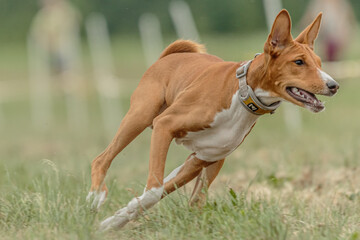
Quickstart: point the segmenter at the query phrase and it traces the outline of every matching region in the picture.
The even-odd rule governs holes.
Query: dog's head
[[[283,99],[308,109],[313,112],[321,112],[324,108],[324,104],[316,98],[315,94],[330,96],[334,95],[337,91],[339,87],[338,83],[321,69],[321,60],[314,52],[314,42],[318,34],[322,16],[321,12],[310,25],[295,39],[292,38],[291,31],[291,20],[289,14],[286,10],[282,10],[277,16],[273,24],[272,29],[264,46],[265,75],[266,81],[262,81],[258,87],[266,91],[273,97]]]

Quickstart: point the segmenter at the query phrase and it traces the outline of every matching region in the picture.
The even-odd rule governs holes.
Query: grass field
[[[108,199],[99,212],[91,211],[85,200],[90,184],[90,164],[92,159],[105,148],[109,140],[105,134],[96,97],[93,91],[89,91],[89,103],[90,127],[83,132],[74,132],[66,123],[63,97],[57,94],[55,108],[56,122],[52,123],[49,131],[40,131],[33,128],[30,121],[27,74],[26,51],[22,44],[1,44],[0,51],[1,100],[0,111],[0,239],[350,239],[360,239],[360,120],[359,96],[360,83],[359,79],[347,79],[340,81],[341,87],[339,93],[333,98],[325,98],[327,110],[316,115],[302,109],[303,127],[300,132],[286,130],[284,123],[282,106],[275,115],[262,117],[244,143],[225,161],[225,165],[209,191],[207,204],[203,209],[188,208],[187,202],[192,188],[188,186],[169,196],[137,220],[129,224],[119,232],[97,233],[98,223],[126,204],[133,197],[141,194],[146,181],[151,130],[148,129],[116,158],[111,167],[106,181],[110,189]],[[130,96],[145,68],[139,39],[130,36],[114,38],[114,50],[117,74],[121,78],[123,93],[121,100],[123,108],[127,109]],[[248,36],[204,36],[203,40],[207,45],[209,51],[228,60],[251,59],[254,53],[261,51],[266,34],[261,33]],[[182,163],[189,153],[183,148],[174,144],[170,149],[166,169],[167,174]],[[360,58],[359,46],[354,45],[349,52],[348,58]],[[84,47],[86,67],[90,70],[87,51]]]

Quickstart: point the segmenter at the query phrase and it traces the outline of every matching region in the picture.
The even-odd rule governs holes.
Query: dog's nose
[[[334,80],[330,80],[329,82],[328,80],[326,84],[329,89],[330,89],[331,93],[335,94],[339,88],[339,84],[335,81]]]

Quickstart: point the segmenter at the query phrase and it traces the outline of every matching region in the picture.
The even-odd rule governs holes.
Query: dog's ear
[[[272,28],[264,47],[264,51],[272,55],[278,55],[280,51],[293,42],[293,40],[291,34],[291,21],[290,16],[287,10],[283,9],[277,16],[274,21]]]
[[[318,35],[319,30],[321,22],[322,17],[322,13],[320,12],[313,22],[299,34],[299,36],[294,40],[296,41],[303,44],[308,44],[308,45],[312,50],[314,47],[314,42]]]

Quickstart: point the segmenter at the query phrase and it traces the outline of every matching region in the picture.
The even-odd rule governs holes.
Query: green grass
[[[90,164],[92,159],[105,148],[109,140],[104,132],[96,96],[93,91],[88,92],[90,121],[88,128],[81,132],[77,132],[67,125],[63,99],[60,95],[56,97],[56,120],[47,131],[40,131],[31,126],[27,82],[25,48],[15,44],[5,46],[0,57],[3,94],[1,107],[0,170],[0,239],[350,239],[360,239],[360,127],[358,119],[360,119],[359,96],[360,82],[355,79],[342,80],[339,94],[333,98],[325,98],[327,110],[316,115],[302,109],[303,127],[300,132],[288,131],[283,120],[283,105],[275,115],[262,117],[241,147],[228,158],[220,174],[209,191],[207,203],[203,209],[190,209],[187,204],[191,189],[191,185],[168,196],[153,208],[118,232],[101,233],[97,232],[100,221],[111,215],[135,196],[141,195],[146,180],[151,130],[147,130],[140,136],[114,160],[106,180],[110,190],[108,199],[99,212],[91,211],[85,200],[90,184]],[[130,96],[145,68],[139,39],[129,37],[114,39],[114,53],[118,76],[122,78],[123,95],[121,100],[124,110],[128,107]],[[250,59],[255,52],[261,51],[265,35],[260,33],[249,36],[204,36],[203,40],[210,52],[229,60]],[[166,168],[167,173],[182,163],[189,153],[180,146],[171,145]],[[84,47],[86,68],[90,69],[86,47]],[[349,57],[359,56],[360,50],[355,48]]]

